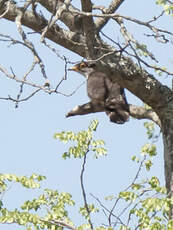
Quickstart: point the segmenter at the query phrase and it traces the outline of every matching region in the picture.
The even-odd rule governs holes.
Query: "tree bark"
[[[169,196],[172,197],[173,195],[173,110],[172,112],[166,113],[166,112],[162,114],[162,129],[163,135],[164,153],[164,162],[165,174],[166,186]],[[173,208],[172,206],[171,213],[171,217],[173,220]]]

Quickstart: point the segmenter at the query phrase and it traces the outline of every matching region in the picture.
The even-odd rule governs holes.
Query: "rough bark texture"
[[[161,115],[162,128],[163,134],[164,152],[164,161],[165,173],[166,187],[168,190],[169,197],[173,195],[173,118],[172,113],[173,115],[172,107],[172,103],[171,101],[171,105],[167,104],[166,106],[165,113],[164,111]],[[171,211],[171,218],[173,218],[173,208]],[[171,107],[168,112],[169,105],[170,107]]]
[[[61,27],[56,23],[50,27],[45,35],[45,37],[58,44],[78,54],[83,57],[95,60],[98,71],[105,72],[111,79],[130,91],[153,109],[153,111],[148,112],[144,111],[140,112],[131,106],[131,111],[134,117],[141,119],[142,117],[154,120],[161,128],[163,132],[164,148],[164,157],[166,185],[168,191],[172,196],[173,190],[173,97],[172,90],[162,84],[149,73],[142,69],[129,58],[125,57],[113,47],[102,41],[98,35],[103,26],[108,22],[109,18],[99,18],[94,22],[92,16],[84,17],[77,14],[78,9],[77,9],[69,3],[64,6],[64,1],[58,1],[58,5],[56,0],[48,0],[46,1],[40,0],[35,2],[37,2],[47,9],[51,13],[55,15],[56,11],[55,5],[59,8],[64,7],[59,16],[59,18],[68,28],[67,30]],[[22,12],[23,16],[21,22],[25,26],[39,33],[42,33],[43,29],[47,26],[48,22],[43,16],[36,12],[35,13],[26,9],[25,11],[12,2],[5,0],[0,0],[0,14],[3,18],[14,22],[18,14]],[[90,104],[85,104],[85,113],[82,107],[79,107],[67,114],[67,116],[75,116],[74,111],[79,114],[84,114],[92,112],[98,112],[98,110],[92,111]],[[123,0],[113,0],[109,8],[105,9],[106,14],[112,13],[122,4]],[[92,12],[92,6],[90,0],[86,1],[81,0],[83,12]]]

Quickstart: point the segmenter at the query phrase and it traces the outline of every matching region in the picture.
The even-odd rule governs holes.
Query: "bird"
[[[96,69],[96,64],[83,61],[69,68],[69,70],[77,72],[84,76],[87,80],[87,93],[89,98],[90,98],[92,106],[99,106],[104,108],[104,112],[105,112],[107,116],[109,116],[110,121],[119,124],[124,124],[127,120],[128,122],[130,114],[129,109],[129,105],[128,105],[124,90],[120,85],[115,82],[111,81],[111,79],[104,73],[97,70]]]

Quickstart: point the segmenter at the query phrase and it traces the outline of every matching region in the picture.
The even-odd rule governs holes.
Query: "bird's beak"
[[[77,66],[73,66],[68,69],[70,71],[78,71],[78,67]]]

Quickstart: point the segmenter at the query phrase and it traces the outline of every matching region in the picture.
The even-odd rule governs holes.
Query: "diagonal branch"
[[[48,30],[45,36],[45,37],[58,44],[72,51],[77,53],[82,56],[85,56],[84,43],[84,37],[78,33],[71,32],[61,28],[56,24],[55,24]],[[42,15],[31,12],[33,11],[26,10],[21,20],[22,25],[24,25],[29,28],[39,33],[41,33],[43,29],[47,26],[48,22]],[[8,12],[7,11],[3,18],[14,22],[17,16],[22,12],[23,12],[23,8],[18,7],[17,5],[12,2],[8,1],[8,5],[10,2],[10,6]],[[0,15],[2,15],[7,9],[7,4],[4,4],[0,9]],[[1,5],[1,0],[0,3]]]
[[[109,6],[108,9],[104,10],[104,13],[107,14],[111,14],[115,12],[120,6],[124,1],[125,0],[113,0]],[[111,18],[98,18],[95,23],[96,25],[96,31],[99,32],[106,24],[109,20]]]
[[[94,47],[95,35],[94,31],[95,31],[93,18],[92,16],[88,17],[84,16],[83,19],[83,32],[86,39],[86,44],[88,49],[86,49],[86,57],[90,59],[93,59],[94,57]],[[82,10],[84,12],[92,12],[92,4],[90,0],[81,0]]]
[[[147,119],[151,120],[156,123],[160,128],[161,126],[161,122],[157,114],[152,110],[148,110],[141,106],[129,105],[130,114],[132,117],[140,120],[141,119]],[[80,106],[76,106],[76,107],[66,114],[66,117],[69,117],[79,115],[84,115],[92,113],[100,112],[104,112],[105,110],[105,108],[101,106],[93,106],[91,102],[85,104]]]
[[[75,13],[71,13],[71,11],[75,11],[74,10],[78,12],[79,10],[69,3],[68,2],[68,6],[65,5],[64,1],[58,0],[60,1],[50,0],[38,0],[39,3],[45,8],[53,15],[55,15],[57,10],[62,11],[60,16],[59,18],[71,31],[76,32],[82,32],[82,16]]]
[[[148,119],[154,122],[160,127],[161,127],[161,122],[157,114],[152,110],[148,110],[141,106],[130,105],[130,114],[133,118],[140,119]]]

